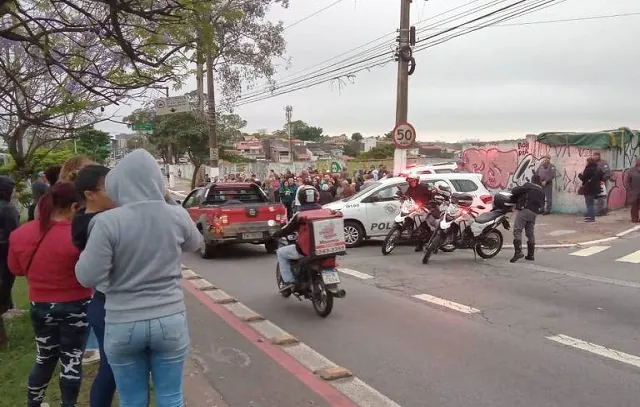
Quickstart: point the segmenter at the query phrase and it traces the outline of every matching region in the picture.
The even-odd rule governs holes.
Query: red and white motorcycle
[[[497,229],[501,224],[507,231],[510,227],[508,216],[515,206],[511,202],[511,193],[501,192],[495,196],[492,211],[481,214],[471,206],[473,200],[473,196],[462,194],[451,194],[448,185],[439,185],[438,187],[443,194],[449,193],[450,197],[447,206],[443,211],[437,228],[425,248],[422,263],[427,264],[432,254],[443,246],[450,245],[457,249],[473,249],[481,258],[488,259],[495,257],[500,251],[504,242],[503,234]],[[477,209],[486,209],[478,205]]]

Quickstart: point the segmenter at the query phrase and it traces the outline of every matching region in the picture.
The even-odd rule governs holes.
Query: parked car
[[[226,245],[242,243],[264,244],[267,252],[271,253],[277,250],[278,244],[271,236],[287,222],[286,209],[284,205],[279,203],[271,203],[260,187],[253,183],[214,183],[203,187],[194,189],[185,199],[182,203],[199,229],[203,233],[205,244],[201,251],[202,258],[211,258]]]
[[[344,218],[345,240],[347,247],[355,247],[361,245],[364,240],[377,237],[384,237],[393,226],[395,217],[400,213],[400,201],[396,199],[397,191],[406,192],[408,186],[405,177],[395,177],[380,180],[370,184],[358,193],[348,198],[325,205],[325,208],[342,211]],[[490,210],[493,200],[492,196],[482,183],[482,174],[470,173],[421,174],[420,180],[432,185],[438,181],[445,181],[451,188],[452,192],[463,193],[473,196],[473,206],[480,213]],[[478,206],[485,206],[485,209],[479,209]]]

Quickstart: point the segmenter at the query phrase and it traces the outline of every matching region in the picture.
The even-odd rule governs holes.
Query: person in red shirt
[[[52,187],[38,202],[38,219],[27,223],[12,232],[9,238],[8,266],[13,275],[26,277],[29,288],[30,311],[37,349],[36,359],[28,379],[28,407],[40,407],[43,403],[45,393],[58,361],[61,365],[60,374],[61,406],[68,407],[76,405],[82,378],[82,354],[88,332],[87,309],[93,290],[82,287],[75,277],[75,267],[81,251],[72,243],[71,221],[80,198],[75,186],[69,182],[61,182]]]

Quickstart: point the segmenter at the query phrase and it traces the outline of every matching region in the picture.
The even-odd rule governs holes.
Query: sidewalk
[[[182,194],[186,196],[191,190],[191,181],[189,180],[176,177],[174,177],[175,183],[174,187],[170,188],[168,182],[165,177],[165,182],[166,188],[167,188],[176,193]]]
[[[605,241],[614,240],[635,231],[640,231],[640,225],[631,223],[629,212],[626,208],[616,211],[612,211],[606,216],[598,217],[595,223],[584,223],[583,216],[577,215],[554,214],[543,216],[538,216],[536,226],[536,245],[541,248],[568,247],[595,244]],[[510,245],[513,240],[512,232],[515,215],[510,219],[512,227],[510,231],[505,231],[505,245]]]

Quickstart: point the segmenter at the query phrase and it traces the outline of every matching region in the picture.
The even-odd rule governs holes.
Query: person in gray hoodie
[[[155,160],[147,151],[140,149],[128,154],[110,171],[105,180],[106,192],[118,207],[95,216],[90,225],[89,239],[76,266],[76,277],[83,286],[97,288],[105,294],[105,351],[114,374],[121,404],[125,406],[147,406],[149,401],[149,373],[152,377],[157,407],[183,406],[182,379],[184,361],[187,354],[190,341],[181,284],[181,252],[197,251],[203,243],[202,236],[183,207],[166,203],[163,175]]]

